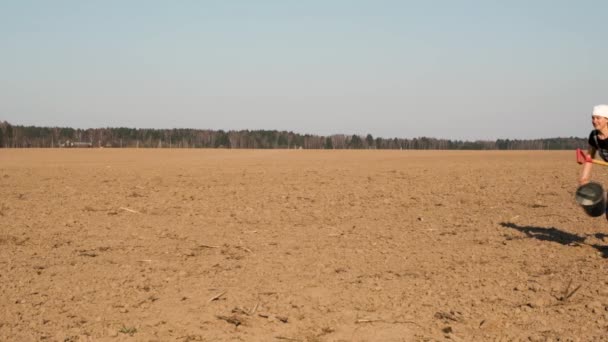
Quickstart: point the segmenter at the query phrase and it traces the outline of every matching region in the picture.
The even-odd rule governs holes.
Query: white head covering
[[[608,105],[602,104],[603,105],[598,105],[594,106],[593,111],[593,116],[599,116],[603,117],[608,118]]]

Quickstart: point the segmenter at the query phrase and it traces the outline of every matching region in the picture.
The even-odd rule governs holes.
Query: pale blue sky
[[[608,1],[505,1],[487,0],[373,1],[313,0],[185,1],[64,1],[0,0],[0,119],[16,124],[44,126],[233,129],[273,129],[315,134],[368,134],[385,138],[425,136],[454,139],[537,138],[563,136],[587,136],[591,128],[590,117],[593,105],[608,102]]]

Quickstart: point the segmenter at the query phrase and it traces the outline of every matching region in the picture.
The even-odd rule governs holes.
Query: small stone
[[[519,285],[515,286],[514,290],[517,291],[524,291],[526,288],[526,286],[522,284],[517,284]]]
[[[594,301],[590,302],[585,306],[589,309],[602,309],[603,307],[602,303],[598,301]]]
[[[485,319],[487,320],[484,320],[480,323],[479,328],[489,330],[500,330],[501,328],[498,321],[490,319]]]
[[[544,302],[542,299],[538,298],[536,299],[534,299],[528,303],[528,306],[532,308],[540,308],[544,306]]]
[[[534,292],[538,292],[542,290],[542,286],[541,285],[536,283],[533,283],[528,286],[528,289]]]

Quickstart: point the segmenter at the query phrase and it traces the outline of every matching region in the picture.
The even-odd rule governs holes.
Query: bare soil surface
[[[0,341],[444,341],[579,341],[604,340],[608,332],[608,238],[608,223],[604,217],[589,218],[573,199],[579,170],[573,151],[547,152],[216,150],[4,149],[0,151]],[[594,180],[606,182],[608,168],[594,167]]]

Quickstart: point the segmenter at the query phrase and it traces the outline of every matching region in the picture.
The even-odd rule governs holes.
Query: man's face
[[[608,123],[608,119],[604,117],[595,115],[593,116],[592,117],[592,123],[595,129],[601,129],[606,128]]]

